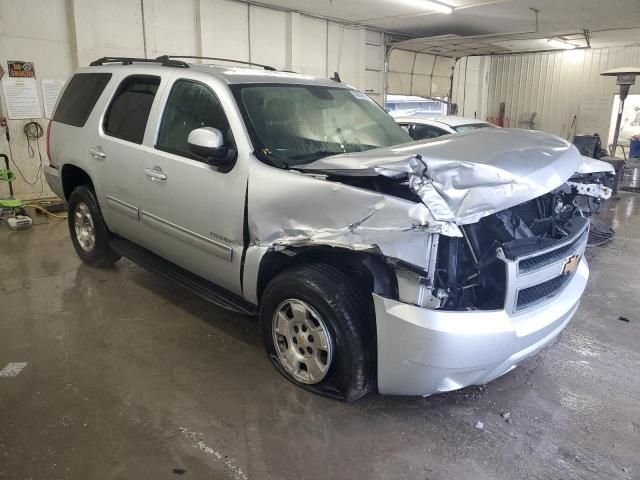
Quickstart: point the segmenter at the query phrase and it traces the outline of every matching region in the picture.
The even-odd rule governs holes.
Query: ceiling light
[[[454,8],[453,6],[443,3],[437,0],[404,0],[405,3],[409,3],[418,7],[426,8],[435,11],[443,13],[450,14],[453,12]]]
[[[432,0],[424,0],[424,4],[425,3],[427,7],[431,8],[436,11],[443,13],[450,14],[453,12],[453,7],[444,3],[438,1]]]
[[[578,46],[571,43],[564,39],[558,37],[554,37],[547,40],[549,44],[550,45],[557,48],[566,49],[574,49]]]

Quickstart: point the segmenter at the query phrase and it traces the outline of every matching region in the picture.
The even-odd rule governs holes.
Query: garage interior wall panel
[[[341,24],[330,22],[328,32],[328,51],[327,60],[329,73],[332,77],[334,72],[338,71],[343,82],[364,90],[366,81],[365,66],[365,32],[363,29],[351,28]]]
[[[196,16],[196,2],[192,0],[177,1],[173,0],[144,0],[144,20],[146,40],[147,56],[153,58],[163,54],[184,55],[198,55],[198,40]]]
[[[225,58],[231,58],[236,60],[249,61],[249,5],[229,0],[200,0],[200,14],[201,46],[202,56]]]
[[[251,6],[249,19],[250,23],[250,56],[252,61],[272,66],[278,69],[286,70],[290,68],[287,59],[287,50],[289,46],[289,30],[288,17],[290,14],[280,11]]]
[[[451,82],[452,69],[454,65],[453,59],[403,50],[395,48],[389,56],[388,94],[411,95],[443,97],[448,96]]]
[[[293,39],[293,46],[297,48],[297,54],[292,62],[291,69],[295,71],[322,77],[330,76],[327,67],[327,38],[328,22],[325,20],[299,15],[299,29],[293,31],[298,34]]]
[[[128,0],[73,0],[73,20],[79,65],[86,65],[97,58],[105,56],[114,56],[135,57],[144,56],[144,48],[141,3]],[[24,3],[38,4],[38,6],[47,2],[42,1],[30,0]],[[39,12],[35,8],[27,18],[31,18]]]
[[[374,100],[382,104],[384,55],[383,34],[297,13],[254,6],[241,1],[229,0],[0,0],[0,59],[5,69],[7,60],[34,61],[39,95],[41,79],[66,80],[78,67],[104,56],[134,56],[151,58],[164,54],[212,56],[269,64],[277,68],[320,76],[331,76],[338,70],[343,81],[369,93]],[[39,163],[37,151],[32,159],[28,154],[23,128],[27,120],[9,120],[13,159],[30,182],[35,179]],[[16,195],[24,199],[53,196],[43,177],[31,186],[18,175],[18,179],[14,184]],[[4,136],[0,134],[0,153],[9,152]],[[46,166],[45,139],[40,140],[41,153]],[[36,119],[45,129],[48,119]],[[4,195],[6,185],[0,185],[0,195]],[[2,112],[7,111],[2,97]]]
[[[466,57],[455,63],[454,72],[454,78],[452,94],[452,101],[458,105],[458,114],[467,117],[483,119],[486,117],[486,99],[485,88],[487,80],[489,62],[487,57]]]
[[[485,68],[472,71],[470,65],[464,82],[464,58],[457,63],[454,84],[460,84],[459,94],[454,96],[454,100],[464,106],[464,114],[469,115],[473,109],[481,112],[481,118],[498,115],[500,102],[505,102],[506,112],[510,127],[525,128],[532,114],[536,113],[534,128],[567,138],[578,132],[584,133],[595,124],[601,129],[600,134],[604,140],[608,137],[608,120],[594,123],[590,103],[597,102],[603,109],[609,104],[608,112],[602,111],[603,117],[609,115],[614,95],[619,91],[614,78],[601,76],[600,72],[619,67],[640,65],[640,46],[630,46],[599,49],[567,50],[558,52],[505,55],[484,58],[487,63]],[[474,84],[482,92],[476,100],[465,101],[463,91],[468,95]],[[631,94],[640,93],[640,83],[631,88]],[[606,102],[602,97],[609,97],[612,102]],[[585,112],[584,118],[580,115],[581,109]]]
[[[366,31],[365,62],[365,92],[372,98],[380,104],[383,104],[384,93],[383,89],[384,85],[384,71],[385,57],[384,34],[380,32],[370,31]]]

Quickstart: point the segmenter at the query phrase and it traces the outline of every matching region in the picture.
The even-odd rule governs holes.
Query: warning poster
[[[15,61],[8,61],[8,71],[9,77],[26,78],[35,78],[35,70],[33,62]]]
[[[35,70],[33,62],[15,61],[8,61],[8,76],[2,79],[2,88],[8,115],[10,119],[18,119],[41,118],[42,113],[37,91],[35,75]]]

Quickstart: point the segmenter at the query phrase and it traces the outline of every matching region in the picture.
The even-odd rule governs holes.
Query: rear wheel
[[[103,218],[93,190],[87,186],[79,186],[74,189],[69,199],[68,214],[68,223],[71,239],[77,254],[86,263],[95,267],[105,267],[113,265],[121,257],[110,248],[110,241],[111,235],[107,228]]]
[[[371,299],[355,285],[343,273],[331,266],[322,263],[292,268],[278,275],[269,283],[262,297],[260,312],[264,343],[271,360],[281,373],[295,384],[313,392],[350,401],[357,400],[370,392],[375,383],[375,332],[372,319],[373,312]]]

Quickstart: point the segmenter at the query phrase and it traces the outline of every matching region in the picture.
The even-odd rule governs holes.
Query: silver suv
[[[104,57],[69,78],[47,132],[50,166],[46,173],[50,187],[69,204],[69,228],[74,248],[85,263],[99,267],[111,265],[124,255],[229,310],[259,316],[266,352],[277,369],[293,383],[316,393],[352,401],[375,389],[384,394],[430,395],[496,379],[544,347],[565,327],[576,310],[587,282],[588,268],[583,255],[590,223],[576,204],[577,195],[601,191],[600,186],[574,176],[583,159],[568,142],[551,135],[525,130],[488,129],[417,143],[365,94],[341,82],[268,69],[185,63],[177,58],[161,57],[155,60]]]

